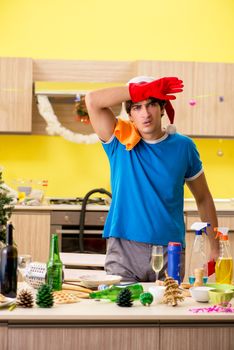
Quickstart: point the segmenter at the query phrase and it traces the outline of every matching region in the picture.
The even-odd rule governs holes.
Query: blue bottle
[[[168,245],[168,275],[178,281],[178,284],[182,283],[181,282],[180,270],[181,264],[181,257],[182,247],[181,243],[177,242],[169,242]]]

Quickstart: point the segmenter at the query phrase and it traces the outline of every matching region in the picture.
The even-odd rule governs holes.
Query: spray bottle
[[[226,227],[216,227],[214,230],[216,233],[217,231],[216,238],[219,238],[219,256],[216,262],[215,268],[216,280],[217,283],[226,284],[231,284],[232,282],[233,270],[233,259],[231,253],[230,243],[228,237],[228,230],[230,230]]]
[[[195,232],[195,236],[193,244],[189,261],[189,271],[188,269],[189,277],[189,284],[194,285],[196,279],[195,275],[199,270],[201,274],[201,284],[205,284],[207,282],[208,278],[208,272],[207,268],[208,268],[207,262],[206,251],[206,238],[207,234],[206,229],[211,224],[204,222],[196,222],[192,224],[191,229],[196,231]]]

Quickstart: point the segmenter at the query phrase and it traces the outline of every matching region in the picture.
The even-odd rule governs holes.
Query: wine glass
[[[151,261],[151,265],[153,270],[155,271],[156,275],[156,279],[158,279],[158,275],[159,271],[163,268],[164,257],[163,256],[163,246],[158,245],[154,245],[152,246]]]

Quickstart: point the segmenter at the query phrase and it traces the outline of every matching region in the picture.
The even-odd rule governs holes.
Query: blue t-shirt
[[[165,134],[162,138],[152,142],[146,141],[142,139],[131,151],[127,151],[123,145],[113,136],[109,142],[103,144],[104,149],[109,159],[111,172],[112,201],[104,229],[103,237],[115,237],[145,243],[163,245],[167,245],[169,241],[181,242],[185,247],[185,231],[183,210],[184,196],[184,184],[186,180],[192,180],[199,176],[202,172],[202,165],[199,154],[193,141],[189,138],[177,133],[172,135]]]

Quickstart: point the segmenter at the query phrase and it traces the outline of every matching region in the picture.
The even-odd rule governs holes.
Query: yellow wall
[[[234,140],[220,139],[213,139],[209,140],[205,139],[194,139],[195,142],[199,150],[203,164],[204,169],[210,189],[215,199],[216,198],[234,198],[234,184],[233,180],[234,168]],[[186,197],[191,197],[187,188],[185,193]],[[224,154],[221,156],[217,154]]]
[[[40,58],[93,59],[102,60],[132,60],[139,59],[205,61],[234,62],[234,52],[233,39],[234,25],[233,20],[234,4],[233,0],[198,0],[194,1],[188,0],[120,0],[116,1],[108,0],[19,0],[0,0],[0,30],[1,36],[0,55]]]
[[[104,152],[100,143],[92,145],[87,145],[75,144],[67,141],[60,137],[38,136],[5,136],[0,136],[0,164],[4,166],[4,179],[9,185],[13,185],[14,179],[43,180],[48,180],[48,186],[47,195],[54,196],[69,196],[74,197],[83,195],[91,189],[103,187],[110,190],[109,181],[109,166]]]
[[[171,0],[164,1],[154,0],[133,0],[113,2],[109,0],[59,0],[55,1],[15,0],[0,0],[0,31],[1,35],[0,56],[65,59],[132,60],[142,59],[163,60],[226,62],[234,62],[234,48],[233,41],[234,23],[233,19],[234,5],[233,0],[209,0],[205,1]],[[77,145],[64,140],[59,137],[39,136],[14,136],[0,135],[0,164],[5,166],[4,177],[9,184],[15,178],[39,179],[44,178],[49,180],[48,195],[67,196],[81,195],[95,187],[104,187],[109,189],[109,166],[100,144],[92,145]],[[234,185],[232,179],[234,171],[234,154],[233,140],[213,140],[202,139],[195,140],[201,154],[213,197],[234,197]],[[221,147],[224,153],[222,157],[217,156],[217,151]],[[186,197],[191,195],[186,189]]]

